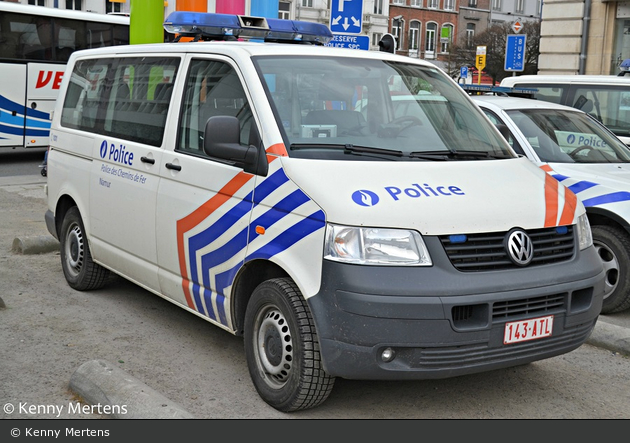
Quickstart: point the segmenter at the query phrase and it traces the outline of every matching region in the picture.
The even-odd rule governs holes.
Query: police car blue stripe
[[[598,183],[591,182],[587,181],[581,181],[567,187],[576,194],[580,194],[579,193],[598,185]]]
[[[630,200],[630,193],[628,192],[620,191],[591,198],[582,200],[583,204],[587,207],[596,206],[605,204],[618,202]]]

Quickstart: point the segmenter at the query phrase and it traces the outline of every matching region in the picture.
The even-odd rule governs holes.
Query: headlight
[[[417,232],[412,230],[379,228],[356,227],[328,224],[326,235],[324,257],[329,260],[358,264],[369,265],[404,266],[432,266],[430,256],[421,235]]]
[[[591,228],[586,213],[579,216],[577,224],[578,236],[580,251],[592,245],[593,244],[593,240]]]

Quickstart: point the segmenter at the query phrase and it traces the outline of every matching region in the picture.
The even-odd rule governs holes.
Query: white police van
[[[236,335],[243,336],[251,378],[262,399],[282,412],[315,407],[329,397],[335,378],[395,380],[451,377],[519,365],[572,351],[585,342],[601,311],[604,280],[603,266],[594,249],[584,206],[563,186],[525,158],[518,158],[496,129],[457,84],[431,63],[387,53],[323,47],[332,36],[329,28],[314,23],[176,11],[165,23],[165,29],[203,41],[129,46],[76,52],[71,56],[53,118],[48,161],[48,230],[60,240],[63,273],[72,289],[89,290],[104,286],[111,271]],[[394,118],[393,96],[421,96],[414,110]]]

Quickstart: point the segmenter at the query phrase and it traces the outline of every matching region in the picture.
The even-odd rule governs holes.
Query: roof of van
[[[353,57],[395,61],[406,63],[412,63],[429,67],[435,69],[441,69],[434,64],[424,60],[411,58],[382,51],[372,51],[315,45],[310,45],[290,43],[267,43],[251,41],[201,41],[199,42],[181,42],[123,45],[75,51],[71,57],[118,55],[144,53],[156,53],[167,54],[185,53],[216,54],[248,56],[274,55],[333,56]]]
[[[494,109],[495,111],[502,110],[528,110],[533,109],[537,110],[544,109],[561,110],[571,112],[584,113],[584,111],[574,108],[550,102],[539,100],[517,97],[486,95],[476,95],[471,97],[476,103],[480,104],[485,103],[490,108]]]
[[[523,75],[521,76],[513,76],[504,78],[501,82],[501,86],[511,86],[524,84],[553,83],[574,83],[597,84],[609,84],[613,83],[630,85],[630,76],[602,75]]]

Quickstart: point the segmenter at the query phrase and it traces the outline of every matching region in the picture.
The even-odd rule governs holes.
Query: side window
[[[513,136],[512,132],[509,130],[509,136],[507,139],[508,144],[512,147],[517,154],[521,155],[525,155],[524,150],[518,142]],[[483,111],[490,120],[496,126],[500,124],[504,124],[504,122],[495,114],[491,111],[482,108]]]
[[[63,106],[61,118],[61,126],[93,132],[97,132],[96,127],[96,121],[99,105],[102,99],[107,99],[107,92],[109,88],[106,79],[111,68],[112,59],[107,61],[92,60],[80,61],[75,65],[70,78],[70,82],[63,102]]]
[[[192,60],[186,80],[182,113],[179,128],[179,141],[177,150],[207,157],[203,149],[203,140],[206,123],[209,118],[215,116],[234,116],[239,119],[241,128],[240,143],[246,147],[249,143],[249,134],[253,119],[252,112],[240,80],[235,70],[227,63],[209,60]]]
[[[61,122],[64,126],[156,146],[161,146],[173,86],[180,60],[179,58],[149,57],[132,57],[128,58],[90,60],[77,63],[72,71],[70,84],[64,100]]]
[[[154,146],[160,146],[163,138],[167,113],[169,108],[172,90],[180,58],[162,58],[136,57],[121,59],[113,73],[113,80],[104,123],[104,134]]]
[[[565,87],[561,85],[539,85],[535,84],[531,85],[522,85],[518,84],[517,87],[534,88],[539,91],[535,94],[535,98],[539,100],[547,101],[559,104],[562,104],[562,100],[563,94]]]
[[[572,106],[582,110],[594,117],[606,126],[613,130],[621,128],[627,129],[630,118],[630,92],[626,86],[618,87],[586,86],[576,87]]]

